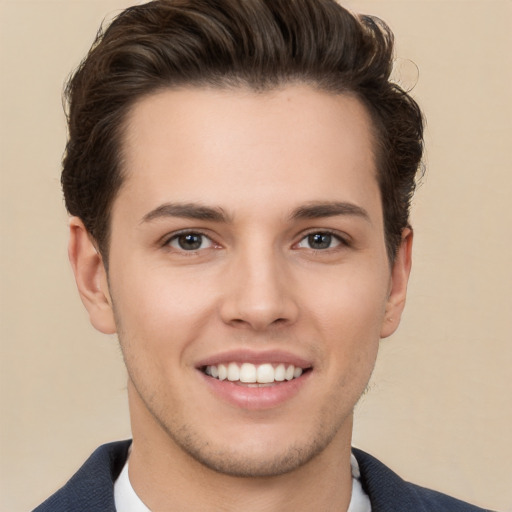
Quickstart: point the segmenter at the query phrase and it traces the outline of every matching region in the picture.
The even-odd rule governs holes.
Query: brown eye
[[[202,249],[208,248],[212,246],[212,242],[209,238],[204,235],[200,233],[191,233],[185,233],[179,234],[175,236],[169,241],[168,245],[176,249],[186,251],[196,251]]]

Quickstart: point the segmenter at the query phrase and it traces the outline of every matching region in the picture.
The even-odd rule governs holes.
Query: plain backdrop
[[[427,119],[426,175],[414,201],[412,221],[416,231],[413,272],[404,320],[396,335],[384,341],[370,388],[357,407],[354,444],[376,455],[407,479],[499,511],[512,511],[512,239],[511,96],[511,2],[507,0],[351,0],[347,5],[355,10],[379,15],[390,24],[397,37],[397,77],[422,105]],[[1,0],[0,9],[1,300],[1,412],[0,449],[1,478],[0,509],[12,512],[29,510],[64,483],[98,444],[130,436],[124,368],[115,338],[97,334],[89,324],[77,294],[66,254],[67,222],[59,185],[60,163],[67,133],[60,99],[63,81],[85,54],[103,17],[131,4],[129,0]]]

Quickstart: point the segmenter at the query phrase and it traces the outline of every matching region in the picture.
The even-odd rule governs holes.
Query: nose
[[[299,311],[298,304],[294,295],[295,288],[293,279],[283,256],[276,255],[271,249],[265,251],[260,249],[251,253],[238,256],[230,263],[230,267],[223,280],[223,299],[220,308],[220,313],[223,321],[232,326],[260,331],[279,326],[290,325],[296,322]]]

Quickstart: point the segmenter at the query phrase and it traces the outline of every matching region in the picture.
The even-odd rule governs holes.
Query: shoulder
[[[369,496],[372,506],[372,512],[382,512],[392,510],[396,512],[407,512],[411,511],[418,512],[490,512],[441,493],[415,485],[405,481],[382,463],[370,455],[358,449],[352,449],[360,468],[362,486]]]
[[[104,512],[115,511],[113,492],[113,484],[120,472],[128,456],[128,451],[131,441],[121,441],[103,445],[96,449],[93,453],[69,481],[59,490],[32,512],[58,512],[62,511],[89,512],[100,511]]]

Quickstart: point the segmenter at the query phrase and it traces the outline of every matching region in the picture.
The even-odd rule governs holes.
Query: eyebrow
[[[212,221],[213,222],[226,223],[231,220],[221,207],[210,207],[194,203],[165,203],[150,211],[143,217],[141,222],[150,222],[156,219],[170,217],[177,217],[191,219]],[[306,204],[295,209],[289,216],[290,220],[302,220],[323,218],[344,215],[360,217],[371,223],[369,215],[365,209],[352,203],[346,202],[323,202],[319,201]]]
[[[292,212],[290,219],[293,220],[313,219],[343,215],[354,216],[359,217],[371,223],[370,217],[368,213],[364,208],[349,202],[313,202],[299,207]]]
[[[200,220],[206,220],[216,222],[228,222],[228,218],[224,211],[220,208],[209,207],[193,203],[166,203],[159,206],[148,213],[142,218],[142,222],[149,222],[159,218],[176,217]]]

